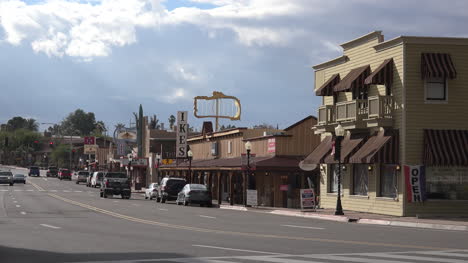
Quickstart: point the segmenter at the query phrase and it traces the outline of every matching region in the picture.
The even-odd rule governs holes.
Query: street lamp
[[[335,215],[344,215],[344,214],[341,202],[341,150],[341,142],[344,138],[345,130],[341,125],[342,124],[338,124],[338,125],[335,129],[335,153],[334,157],[336,161],[337,159],[339,164],[338,167],[339,167],[338,172],[338,184],[337,201]]]
[[[189,161],[189,183],[192,183],[191,165],[193,154],[193,153],[190,149],[189,151],[188,149],[187,154]]]
[[[250,156],[252,145],[250,141],[248,141],[245,143],[245,147],[247,154],[247,173],[245,185],[246,187],[245,186],[246,191],[245,192],[247,193],[247,189],[249,189],[250,169]],[[247,206],[247,199],[246,197],[244,201],[245,206]],[[247,194],[245,196],[247,197]]]
[[[159,184],[160,180],[160,172],[159,165],[160,167],[161,154],[157,153],[156,155],[157,167],[156,166],[157,170],[157,181]]]

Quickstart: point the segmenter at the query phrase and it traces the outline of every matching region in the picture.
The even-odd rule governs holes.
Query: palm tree
[[[174,125],[176,121],[176,119],[174,115],[171,115],[168,120],[170,125],[170,130],[173,130]]]
[[[157,117],[158,116],[154,114],[150,119],[150,121],[149,125],[151,129],[155,129],[159,130],[161,127],[159,123],[159,121]]]
[[[25,126],[24,128],[32,131],[38,131],[39,126],[36,120],[32,118],[28,118],[30,119],[26,119]]]

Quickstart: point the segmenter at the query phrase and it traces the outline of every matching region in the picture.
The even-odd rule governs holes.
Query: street
[[[87,187],[83,184],[44,177],[45,172],[41,170],[41,177],[27,177],[27,184],[0,185],[0,262],[101,262],[112,261],[135,262],[361,262],[389,263],[394,262],[450,262],[455,263],[468,261],[468,234],[464,232],[362,225],[283,216],[260,213],[191,206],[177,206],[173,201],[163,204],[144,199],[143,194],[134,193],[129,201],[116,197],[108,199],[100,198],[98,189]],[[27,169],[18,169],[11,172],[27,174]]]

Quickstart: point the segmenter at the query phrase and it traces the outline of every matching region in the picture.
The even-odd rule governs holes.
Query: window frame
[[[441,78],[425,78],[424,81],[424,99],[425,103],[430,104],[441,104],[448,103],[448,80],[445,76],[443,83],[444,83],[444,98],[442,99],[432,98],[428,98],[428,83],[434,83],[434,81],[431,82],[430,80],[433,79],[443,79]],[[439,83],[441,82],[436,82]]]
[[[352,170],[352,175],[351,182],[352,186],[350,190],[351,190],[351,195],[358,196],[369,196],[369,172],[368,167],[367,169],[368,164],[354,164]],[[355,188],[356,186],[355,181],[356,175],[356,171],[360,166],[364,167],[364,171],[366,171],[367,179],[366,192],[365,194],[359,193],[357,193]]]
[[[397,199],[399,191],[398,178],[399,175],[397,169],[396,171],[397,164],[381,164],[379,169],[378,193],[377,197],[388,198]],[[387,165],[391,169],[393,169],[392,185],[394,192],[393,191],[394,196],[392,196],[384,195],[382,191],[383,191],[383,182],[384,172]]]

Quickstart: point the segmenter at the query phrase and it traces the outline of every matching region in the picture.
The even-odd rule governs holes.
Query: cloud
[[[174,62],[169,65],[167,69],[168,73],[172,76],[174,80],[193,83],[194,82],[198,82],[202,80],[202,76],[198,73],[196,71],[195,67],[191,66],[191,65],[178,62]]]

